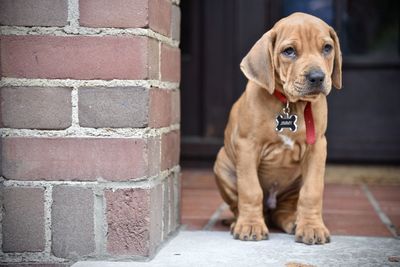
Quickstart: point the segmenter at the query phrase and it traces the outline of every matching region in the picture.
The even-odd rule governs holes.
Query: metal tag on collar
[[[284,115],[280,114],[276,117],[276,123],[277,123],[276,127],[276,131],[280,132],[285,128],[287,128],[291,130],[292,132],[296,132],[297,128],[296,121],[297,123],[297,116],[295,115],[290,115],[290,113],[289,100],[288,102],[287,100],[286,105],[282,110]]]

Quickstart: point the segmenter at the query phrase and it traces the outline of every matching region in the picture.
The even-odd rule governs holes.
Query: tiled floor
[[[382,221],[377,212],[374,208],[373,204],[374,200],[380,208],[381,216],[386,217],[393,223],[395,230],[399,234],[400,226],[400,185],[392,185],[388,186],[378,185],[368,185],[358,184],[354,185],[344,184],[327,184],[325,187],[324,198],[324,220],[332,234],[341,235],[374,236],[388,237],[393,235]],[[207,169],[183,169],[182,180],[182,223],[187,230],[202,230],[229,231],[229,226],[224,221],[234,218],[226,205],[224,205],[217,188],[211,170]],[[269,229],[273,232],[280,232],[280,229]]]

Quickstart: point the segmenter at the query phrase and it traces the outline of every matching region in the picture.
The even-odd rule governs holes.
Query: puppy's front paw
[[[239,217],[238,220],[231,225],[231,232],[233,235],[234,239],[239,239],[245,241],[254,241],[265,240],[269,238],[269,232],[263,218],[255,219],[246,219]]]
[[[316,244],[324,244],[330,242],[330,235],[329,231],[321,220],[316,220],[305,219],[301,220],[298,220],[296,227],[295,234],[295,241],[304,243],[309,245]]]

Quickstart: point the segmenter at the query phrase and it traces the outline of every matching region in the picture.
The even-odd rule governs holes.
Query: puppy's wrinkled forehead
[[[276,40],[276,44],[288,41],[293,41],[305,43],[313,43],[309,41],[317,39],[321,39],[330,38],[329,25],[320,19],[310,15],[302,13],[295,13],[279,21],[275,24],[274,29],[277,33]],[[306,40],[309,42],[304,42]]]

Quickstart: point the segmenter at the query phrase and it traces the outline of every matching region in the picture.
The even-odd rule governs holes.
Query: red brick
[[[6,77],[29,78],[61,78],[84,79],[145,79],[149,78],[150,69],[158,66],[149,66],[149,62],[153,63],[154,59],[148,57],[154,57],[155,52],[150,50],[154,47],[147,37],[127,36],[105,36],[99,37],[87,36],[3,36],[1,42],[1,56],[2,74]]]
[[[1,60],[2,56],[2,52],[1,54],[2,46],[2,37],[0,34],[0,77],[3,77],[2,66],[2,58]]]
[[[169,37],[172,31],[176,35],[179,18],[179,13],[177,16],[176,11],[172,11],[172,6],[171,1],[167,0],[117,0],[113,1],[103,0],[80,0],[80,22],[81,26],[96,27],[135,28],[146,28],[148,27],[155,31]],[[174,21],[174,28],[172,28],[171,23],[172,12],[174,12],[176,17]]]
[[[13,187],[7,187],[0,190],[2,196],[3,218],[2,222],[3,232],[3,245],[2,247],[4,252],[34,252],[43,251],[45,246],[44,219],[44,192],[43,188]]]
[[[171,31],[171,36],[173,40],[180,40],[180,36],[181,12],[179,6],[173,5],[172,8],[172,12]]]
[[[166,81],[175,82],[179,82],[180,80],[181,63],[180,62],[180,51],[178,48],[174,48],[164,44],[162,44],[161,51],[161,80]]]
[[[1,89],[1,105],[2,123],[3,127],[14,128],[53,129],[63,129],[68,128],[71,124],[71,115],[72,111],[71,100],[71,88],[64,88],[60,87],[56,88],[44,87],[5,87]]]
[[[151,189],[150,196],[150,245],[149,254],[152,255],[155,253],[162,240],[162,235],[163,227],[162,229],[163,219],[163,199],[162,184],[159,184]]]
[[[148,45],[148,49],[149,53],[148,58],[149,78],[152,79],[158,80],[160,78],[159,61],[159,42],[153,39],[149,39]]]
[[[170,122],[173,124],[179,123],[180,121],[180,111],[181,113],[180,104],[180,91],[178,90],[174,90],[173,89],[171,98],[172,104],[171,116],[172,121]]]
[[[150,117],[149,126],[154,128],[159,127],[164,127],[170,125],[171,121],[171,91],[169,90],[155,89],[150,90]]]
[[[111,1],[107,0],[79,0],[80,14],[80,22],[81,26],[98,27],[133,28],[140,27],[144,27],[148,25],[148,0],[115,0]]]
[[[115,127],[119,128],[128,127],[146,127],[149,123],[149,92],[146,88],[140,87],[115,87],[111,88],[97,87],[83,87],[79,89],[79,125],[86,127],[92,127],[96,128],[103,127]]]
[[[149,171],[148,175],[151,176],[157,175],[160,171],[161,153],[161,142],[159,138],[155,137],[153,138],[148,139],[148,157]]]
[[[156,88],[151,90],[150,95],[150,118],[149,127],[164,127],[180,122],[180,97],[179,90],[165,90]]]
[[[169,206],[170,214],[169,218],[170,220],[169,224],[170,228],[170,232],[171,232],[175,231],[180,224],[181,219],[180,208],[181,198],[181,194],[180,190],[181,190],[180,174],[178,173],[174,173],[172,174],[171,174],[168,180],[169,186],[169,191],[170,195],[169,200]]]
[[[30,26],[63,26],[67,24],[68,10],[68,0],[0,0],[0,25]]]
[[[161,141],[162,145],[161,154],[161,170],[164,170],[170,168],[179,164],[180,148],[180,132],[178,131],[173,131],[163,135]]]
[[[171,15],[171,11],[172,5],[170,0],[149,0],[149,22],[150,28],[155,30],[155,31],[168,36],[170,35]]]
[[[176,230],[180,223],[180,205],[179,207],[180,199],[180,184],[179,173],[172,173],[163,181],[163,195],[164,199],[163,204],[164,204],[163,209],[164,213],[163,218],[163,234],[165,240],[170,233]]]
[[[170,222],[171,211],[170,210],[170,192],[171,188],[169,186],[169,180],[167,177],[163,182],[162,186],[163,192],[163,239],[165,240],[170,232],[171,231]]]
[[[88,255],[94,252],[95,248],[94,219],[94,195],[91,189],[71,186],[56,186],[53,188],[52,217],[52,252],[56,257],[63,258],[75,258],[78,256]]]
[[[151,256],[156,250],[161,241],[162,221],[162,196],[161,185],[149,189],[131,189],[107,190],[105,193],[108,230],[107,241],[107,250],[110,254],[119,255]]]
[[[131,138],[39,138],[17,137],[7,137],[2,139],[2,166],[3,176],[8,179],[23,180],[90,180],[103,179],[117,181],[122,181],[142,177],[147,175],[148,170],[146,155],[146,140]]]
[[[113,191],[108,189],[105,193],[108,231],[107,240],[107,251],[113,254],[123,254],[144,255],[148,254],[149,244],[149,223],[150,201],[149,192],[144,189],[120,189]]]

